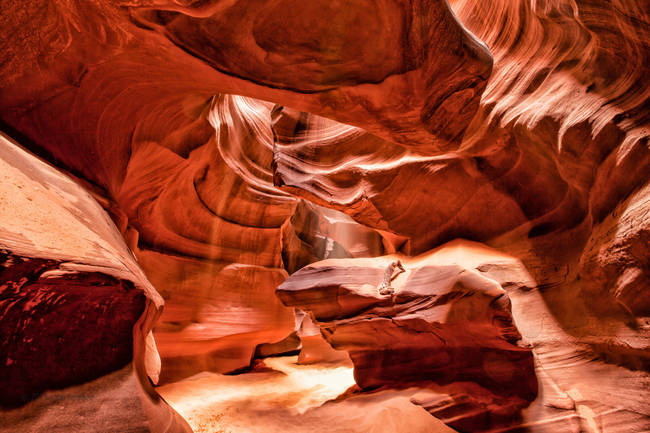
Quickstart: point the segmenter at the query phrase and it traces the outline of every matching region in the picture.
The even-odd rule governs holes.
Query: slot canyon
[[[622,433],[650,431],[650,0],[0,0],[0,432],[309,433],[445,433],[449,432]]]

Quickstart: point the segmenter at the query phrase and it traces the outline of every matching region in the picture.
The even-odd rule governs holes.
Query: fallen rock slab
[[[494,414],[511,416],[537,397],[537,386],[532,351],[516,344],[521,337],[513,322],[509,298],[499,283],[483,276],[477,271],[458,265],[437,265],[430,254],[411,259],[401,259],[406,270],[392,281],[393,294],[381,296],[378,289],[384,278],[385,268],[398,257],[388,256],[371,259],[336,259],[321,261],[305,267],[288,278],[276,291],[285,305],[300,308],[308,312],[329,344],[336,349],[347,350],[354,365],[354,380],[362,390],[373,390],[382,387],[405,388],[412,384],[428,384],[434,388],[446,387],[450,393],[468,394],[472,404]]]

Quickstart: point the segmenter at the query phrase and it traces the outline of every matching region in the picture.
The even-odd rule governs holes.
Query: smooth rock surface
[[[287,192],[346,213],[362,224],[404,238],[400,251],[417,255],[458,237],[483,242],[522,258],[540,284],[555,285],[560,277],[572,284],[578,273],[576,264],[590,247],[586,244],[598,226],[620,206],[637,206],[646,194],[636,194],[633,201],[622,203],[648,183],[650,168],[649,128],[647,111],[648,87],[643,78],[648,75],[648,9],[632,1],[613,3],[596,1],[478,2],[459,0],[449,2],[460,20],[490,48],[496,61],[478,112],[456,151],[420,152],[360,129],[290,107],[276,108],[272,114],[276,143],[274,150],[275,183]],[[619,261],[617,270],[607,271],[621,276],[623,286],[648,279],[644,266],[630,267]],[[603,286],[604,278],[589,291],[600,295],[606,310],[619,310],[616,292]],[[571,271],[564,278],[557,274],[561,268]],[[646,314],[631,308],[631,314],[642,317]]]
[[[206,367],[224,372],[247,365],[256,345],[280,340],[288,334],[292,315],[269,295],[282,277],[281,226],[293,213],[296,200],[272,187],[272,136],[266,99],[349,122],[416,149],[456,149],[478,106],[492,64],[488,50],[458,23],[445,0],[384,2],[369,9],[366,4],[318,2],[300,6],[301,13],[287,15],[284,10],[299,7],[290,1],[224,2],[106,1],[82,3],[59,0],[30,3],[5,2],[0,25],[7,30],[0,39],[0,123],[26,146],[76,176],[109,211],[168,306],[157,329],[164,381],[195,373]],[[213,274],[224,276],[231,284],[212,284]],[[227,341],[216,341],[238,333],[241,337]],[[251,284],[259,285],[255,294],[247,292]],[[349,25],[364,31],[343,32]],[[387,47],[395,52],[394,57],[383,54]],[[228,291],[227,302],[215,300]]]
[[[148,337],[162,307],[162,299],[144,275],[108,216],[86,191],[60,172],[27,152],[2,134],[0,141],[0,328],[0,399],[3,423],[0,428],[16,431],[63,430],[74,425],[86,431],[93,425],[100,429],[98,422],[122,431],[137,425],[136,431],[187,432],[190,428],[153,390],[148,376],[155,377],[159,374],[155,345],[149,344]],[[125,406],[119,417],[104,419],[103,415],[88,421],[79,421],[79,415],[102,404],[122,398],[126,391],[134,403]],[[63,389],[40,397],[47,389]],[[88,380],[91,384],[77,385]]]
[[[459,263],[505,289],[512,303],[512,318],[522,337],[520,344],[530,347],[534,356],[534,379],[539,391],[536,398],[516,416],[499,410],[508,403],[493,396],[486,400],[486,389],[466,382],[459,387],[454,384],[409,390],[411,401],[424,407],[436,417],[460,431],[488,431],[498,428],[514,429],[519,428],[536,432],[567,431],[643,431],[650,428],[650,410],[646,404],[650,377],[647,372],[648,323],[640,322],[636,328],[628,326],[616,317],[603,317],[602,313],[592,310],[577,290],[559,293],[537,282],[522,261],[514,257],[476,243],[455,241],[435,250],[426,257],[440,268],[457,267]],[[366,265],[353,266],[364,259],[325,261],[312,265],[313,269],[324,263],[320,276],[306,268],[303,295],[297,285],[287,287],[282,296],[291,302],[308,304],[315,317],[327,317],[319,323],[327,340],[351,351],[367,345],[381,345],[382,340],[401,337],[401,341],[391,347],[403,345],[405,331],[396,332],[345,332],[353,327],[363,327],[365,322],[354,318],[367,318],[366,322],[380,321],[379,311],[395,311],[395,307],[386,308],[395,302],[378,296],[366,276],[357,277],[359,269],[371,269],[378,259],[366,259]],[[396,301],[409,278],[402,273],[394,282]],[[498,375],[506,374],[502,360],[485,371]],[[388,370],[399,364],[399,359],[391,358],[389,362],[379,367]],[[361,361],[373,365],[375,359],[368,357],[355,360],[355,370]],[[336,271],[341,281],[328,281],[326,277]],[[382,269],[378,267],[374,278],[380,282]],[[364,297],[350,296],[351,291],[364,293]],[[337,262],[347,263],[341,268],[331,266]],[[374,296],[370,306],[359,299],[369,300]],[[407,270],[418,265],[405,263]],[[358,280],[356,286],[351,280],[346,284],[347,278]],[[291,284],[293,276],[284,284]]]
[[[595,296],[594,304],[599,305],[598,299],[605,294],[607,300],[613,299],[632,315],[650,317],[650,238],[650,182],[622,203],[601,223],[595,227],[582,255],[580,261],[579,277],[586,295]],[[602,288],[610,288],[604,294]]]
[[[0,225],[6,317],[0,329],[11,336],[0,343],[0,367],[33,392],[88,377],[88,368],[71,347],[57,360],[61,383],[43,372],[25,380],[17,371],[49,351],[34,347],[78,338],[100,376],[128,361],[131,342],[139,384],[173,381],[204,370],[229,371],[247,368],[258,349],[272,346],[303,330],[272,292],[290,274],[318,259],[424,254],[458,237],[482,242],[501,251],[447,247],[435,252],[436,266],[458,266],[498,282],[512,301],[512,315],[525,342],[531,345],[540,394],[518,417],[500,417],[493,398],[477,403],[487,388],[425,390],[408,396],[445,422],[473,432],[505,425],[541,431],[649,431],[647,400],[649,360],[647,208],[650,165],[649,128],[650,5],[632,0],[476,0],[314,1],[37,0],[28,2],[5,0],[0,6],[0,128],[78,182],[110,215],[119,233],[92,201],[55,176],[38,182],[38,191],[16,190],[14,181],[43,172],[29,164],[3,164],[0,176],[13,187],[3,192]],[[302,363],[332,360],[342,352],[325,351],[321,336],[304,334]],[[40,333],[39,322],[58,323],[63,314],[71,326]],[[347,306],[377,309],[366,295],[345,300]],[[161,305],[152,284],[168,302],[157,326]],[[170,416],[150,388],[148,400]],[[101,306],[88,294],[91,287],[102,300]],[[87,331],[92,321],[97,322],[97,336]],[[475,378],[487,372],[483,369],[466,372]],[[111,350],[97,339],[116,344]],[[136,325],[130,341],[127,327]]]
[[[335,259],[322,261],[305,267],[288,278],[276,291],[286,305],[297,307],[309,312],[325,338],[336,349],[347,350],[354,365],[356,383],[364,390],[385,386],[401,388],[420,383],[432,383],[439,386],[450,385],[457,392],[464,391],[477,401],[491,399],[492,410],[501,416],[512,415],[535,399],[538,392],[531,349],[515,345],[520,336],[512,320],[508,296],[498,283],[483,276],[479,272],[456,265],[438,266],[433,257],[424,255],[411,259],[401,258],[407,271],[393,282],[395,293],[391,296],[381,296],[376,289],[381,283],[386,265],[395,258],[390,256],[373,259]]]
[[[405,430],[420,433],[450,433],[454,431],[409,401],[409,395],[392,392],[384,392],[367,395],[348,395],[336,398],[354,384],[350,366],[317,365],[303,366],[296,364],[296,357],[268,358],[258,371],[232,376],[204,373],[158,388],[161,393],[189,422],[196,433],[208,433],[225,430],[234,433],[263,432],[330,432],[345,433],[349,432],[390,433]]]

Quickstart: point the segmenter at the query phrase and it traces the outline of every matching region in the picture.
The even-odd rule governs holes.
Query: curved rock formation
[[[360,223],[405,238],[401,251],[416,255],[458,237],[487,243],[524,259],[539,284],[552,285],[576,283],[580,260],[593,230],[619,206],[636,206],[633,201],[643,201],[643,193],[635,195],[635,199],[621,204],[628,196],[649,183],[650,159],[648,144],[648,87],[642,81],[648,73],[648,11],[631,2],[487,2],[454,1],[451,5],[461,20],[490,47],[495,57],[494,70],[479,109],[458,151],[421,153],[350,126],[290,108],[275,109],[273,116],[276,145],[274,152],[276,185],[293,194],[346,213]],[[598,287],[604,309],[618,315],[617,299],[602,278],[592,286]],[[637,264],[627,277],[642,283],[648,279],[645,265]],[[620,66],[626,73],[619,73],[617,60],[622,52],[628,53]],[[602,25],[604,15],[613,17],[612,26]]]
[[[536,2],[509,2],[504,0],[486,3],[463,0],[452,0],[450,4],[458,17],[471,32],[487,44],[494,58],[494,70],[481,103],[489,108],[490,116],[501,120],[504,125],[513,121],[532,129],[546,117],[552,118],[558,123],[556,140],[548,142],[570,153],[585,149],[565,135],[573,128],[587,129],[594,138],[611,123],[627,134],[627,147],[638,140],[647,141],[648,112],[644,107],[650,95],[646,81],[649,53],[650,12],[647,6],[631,0],[608,1],[588,0],[544,0]]]
[[[491,68],[491,58],[487,48],[457,22],[446,1],[434,0],[383,1],[377,4],[361,1],[332,4],[328,1],[315,1],[307,5],[290,0],[261,0],[252,3],[239,1],[228,2],[210,1],[181,7],[175,2],[146,2],[129,4],[135,23],[152,29],[228,76],[246,80],[236,92],[317,113],[357,126],[410,147],[439,150],[456,147],[473,116]]]
[[[515,419],[503,419],[471,397],[484,391],[427,390],[412,398],[436,416],[464,431],[509,424],[534,430],[640,431],[650,429],[647,403],[649,283],[647,212],[650,165],[649,131],[650,11],[647,3],[630,0],[449,0],[342,1],[238,0],[40,0],[28,2],[5,0],[0,15],[0,129],[73,178],[105,208],[138,261],[137,265],[101,212],[75,189],[36,211],[24,192],[12,190],[0,221],[2,334],[0,377],[13,383],[2,401],[18,405],[47,388],[90,382],[55,392],[82,393],[101,388],[106,402],[133,391],[149,412],[136,420],[161,419],[152,429],[182,429],[148,387],[141,360],[149,359],[151,380],[168,382],[205,370],[228,372],[248,367],[252,359],[297,347],[295,314],[272,294],[287,276],[315,261],[334,258],[351,260],[397,253],[418,256],[458,237],[482,242],[509,255],[507,260],[493,252],[476,261],[467,250],[447,261],[498,282],[512,300],[514,321],[534,354],[536,376],[543,393]],[[34,429],[22,422],[33,410],[56,419],[57,405],[40,398],[12,412],[13,428]],[[59,374],[20,374],[25,365],[38,369],[39,352],[51,352],[73,340],[80,342],[50,365]],[[305,332],[300,362],[337,358],[323,351],[322,340]],[[75,424],[90,405],[76,404],[66,431],[83,429]],[[42,172],[28,164],[11,171],[13,178]],[[152,350],[152,327],[162,360],[159,376]],[[162,302],[152,288],[159,290],[167,305],[154,328]],[[96,335],[82,334],[90,322],[98,323]],[[116,370],[134,358],[136,371]],[[62,316],[71,323],[63,330],[56,325]]]
[[[161,367],[150,331],[161,312],[162,299],[144,275],[105,212],[82,188],[56,170],[18,147],[4,136],[0,136],[0,282],[0,360],[0,403],[3,407],[1,431],[73,430],[82,431],[94,430],[103,424],[116,430],[141,429],[164,432],[187,432],[190,428],[152,389],[149,377],[157,378]],[[106,418],[92,410],[105,403],[127,398],[131,402],[120,416]],[[94,414],[84,419],[79,418],[84,411]],[[66,388],[40,396],[45,390]],[[59,401],[58,409],[52,410],[52,401]],[[10,409],[35,399],[26,406]],[[91,383],[78,387],[73,386],[86,381]]]
[[[268,118],[269,104],[236,96],[220,96],[220,92],[238,93],[289,104],[354,123],[413,147],[432,149],[458,147],[460,137],[472,117],[492,63],[486,50],[456,22],[445,2],[403,2],[378,11],[376,24],[388,24],[374,54],[350,63],[360,46],[370,49],[368,36],[354,45],[336,37],[309,70],[322,78],[308,79],[287,66],[294,63],[296,54],[270,28],[286,6],[277,1],[265,3],[263,16],[241,3],[213,6],[199,13],[194,4],[184,9],[163,4],[97,2],[85,5],[63,1],[50,4],[9,4],[16,14],[3,16],[3,28],[14,29],[1,41],[6,58],[0,71],[0,110],[3,124],[33,150],[83,180],[113,215],[152,281],[169,302],[157,332],[163,363],[162,381],[191,374],[206,368],[225,372],[246,366],[259,343],[278,341],[291,332],[292,314],[272,299],[272,291],[284,277],[280,252],[281,225],[293,214],[295,201],[272,187],[270,169],[272,138]],[[329,31],[323,26],[313,28],[314,34],[300,36],[299,30],[310,26],[308,15],[296,17],[296,34],[290,37],[305,49],[302,60],[314,57],[313,41]],[[258,47],[263,47],[272,59],[266,67],[277,71],[260,82],[258,69],[265,60]],[[392,59],[381,54],[386,40],[405,52]],[[252,39],[231,37],[233,29],[250,29]],[[226,43],[243,56],[235,60],[224,47]],[[343,24],[360,11],[340,16]],[[224,302],[213,299],[226,292],[230,295]],[[430,18],[422,21],[416,17],[425,12]],[[48,28],[47,38],[37,29]],[[220,341],[238,333],[242,337]],[[251,283],[258,294],[250,296]]]
[[[389,256],[375,259],[337,259],[318,262],[299,270],[278,287],[278,295],[285,304],[309,311],[325,338],[335,349],[348,351],[354,365],[355,382],[364,390],[384,386],[403,388],[415,385],[425,386],[429,383],[453,389],[455,393],[468,394],[470,403],[486,407],[498,417],[511,417],[520,409],[528,405],[538,394],[531,349],[515,345],[521,337],[513,323],[508,296],[498,283],[483,276],[479,272],[456,265],[438,266],[434,254],[403,261],[407,271],[393,282],[395,293],[391,296],[381,295],[378,291],[386,266],[393,258]]]
[[[479,244],[455,241],[424,255],[426,260],[410,259],[404,261],[408,273],[399,275],[393,282],[396,292],[393,297],[378,296],[376,289],[382,278],[384,264],[380,259],[328,260],[311,265],[291,276],[279,289],[280,296],[289,304],[303,305],[316,319],[325,337],[332,345],[350,351],[355,367],[355,378],[373,386],[384,385],[392,387],[408,386],[414,374],[444,382],[459,364],[486,361],[477,369],[459,369],[458,373],[470,371],[483,377],[482,387],[468,382],[452,383],[445,386],[419,380],[410,383],[428,387],[418,390],[407,390],[413,402],[424,407],[436,417],[460,431],[491,431],[495,429],[527,429],[533,431],[642,431],[650,428],[650,409],[646,399],[650,378],[647,372],[647,340],[643,326],[639,329],[630,328],[613,317],[604,318],[602,313],[591,310],[586,299],[577,290],[555,293],[549,287],[538,284],[520,260]],[[523,355],[524,366],[534,354],[534,364],[522,369],[507,370],[503,358],[493,364],[489,351],[447,364],[442,356],[448,352],[437,335],[444,335],[446,342],[463,341],[477,349],[492,340],[484,338],[466,339],[473,327],[440,325],[433,334],[429,320],[441,317],[439,309],[449,312],[443,319],[455,321],[453,302],[463,303],[463,298],[441,299],[440,305],[427,309],[428,303],[415,305],[400,294],[408,292],[415,272],[429,272],[433,269],[439,270],[457,269],[472,277],[470,287],[479,287],[483,284],[492,289],[505,290],[513,305],[502,310],[509,321],[487,322],[480,332],[495,332],[496,341]],[[508,386],[507,392],[540,389],[536,400],[499,397],[495,383],[516,380],[512,374],[519,375],[515,386]],[[430,357],[408,356],[399,348],[415,341],[417,349],[438,346]],[[500,327],[505,326],[506,335],[521,335],[523,349],[498,338]],[[426,288],[444,287],[447,275],[438,272],[439,279]],[[414,331],[395,325],[399,321],[418,324]],[[494,310],[477,307],[475,319]],[[438,362],[441,368],[432,371],[424,368]],[[354,328],[363,329],[374,326],[371,332],[354,332]],[[486,387],[486,377],[497,380]],[[392,341],[382,349],[373,351],[387,341]],[[411,305],[411,310],[400,311],[402,307]],[[427,261],[435,263],[435,267],[425,266]],[[516,409],[526,406],[516,417]],[[468,290],[457,285],[454,290]],[[519,330],[509,328],[514,322]],[[420,368],[410,368],[417,362]],[[426,319],[417,322],[419,315]]]
[[[206,143],[194,149],[184,158],[154,143],[144,143],[131,153],[124,180],[116,200],[139,235],[137,254],[143,267],[166,299],[166,308],[155,334],[163,359],[163,381],[186,376],[206,369],[223,372],[235,370],[248,365],[258,344],[279,341],[291,331],[294,314],[272,298],[273,289],[287,276],[281,266],[281,227],[295,209],[294,199],[272,189],[270,168],[271,152],[262,146],[270,139],[270,128],[254,129],[268,104],[237,97],[226,96],[214,100],[209,119],[217,130],[217,137],[208,137]]]
[[[394,251],[393,242],[374,230],[368,228],[357,223],[346,214],[305,201],[300,199],[294,214],[283,228],[282,253],[283,263],[288,272],[292,273],[309,264],[323,259],[332,258],[373,257],[383,255],[385,251]]]
[[[592,296],[597,299],[603,295],[613,299],[632,315],[650,317],[650,253],[648,246],[650,242],[650,183],[646,186],[633,194],[616,208],[608,217],[595,227],[581,256],[578,277],[582,283],[582,288],[587,298]],[[602,293],[603,288],[609,288],[608,292]],[[598,302],[593,303],[598,306]]]

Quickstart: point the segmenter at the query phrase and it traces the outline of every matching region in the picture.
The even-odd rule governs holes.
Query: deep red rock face
[[[354,365],[355,380],[362,389],[372,389],[384,386],[403,388],[417,384],[433,383],[438,386],[452,385],[456,392],[469,394],[475,403],[483,399],[492,399],[493,411],[514,414],[537,396],[537,383],[531,349],[515,345],[521,337],[514,325],[508,297],[499,284],[474,271],[457,266],[436,266],[431,258],[423,257],[404,262],[408,273],[394,280],[395,295],[381,296],[377,290],[384,277],[384,271],[391,257],[374,259],[350,259],[328,260],[310,265],[293,274],[278,289],[278,295],[285,304],[308,311],[326,339],[335,349],[348,351]]]
[[[0,255],[0,279],[3,289],[0,295],[0,334],[6,336],[0,344],[0,358],[7,361],[0,371],[1,394],[0,401],[3,405],[20,405],[34,398],[45,389],[60,388],[83,382],[121,368],[131,361],[133,354],[133,326],[144,311],[145,295],[128,281],[122,281],[103,274],[67,272],[59,268],[60,263],[49,260],[24,258],[4,253]]]

